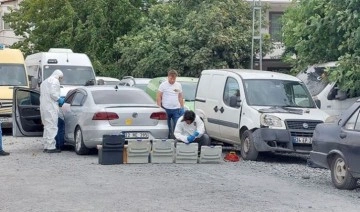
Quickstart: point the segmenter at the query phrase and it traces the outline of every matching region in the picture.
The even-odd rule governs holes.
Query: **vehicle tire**
[[[331,175],[332,181],[335,187],[339,189],[343,189],[350,190],[355,189],[357,185],[357,179],[354,178],[348,170],[348,169],[347,165],[345,161],[340,155],[336,155],[333,160],[332,159],[330,170],[331,168]]]
[[[258,158],[258,154],[259,154],[255,147],[254,143],[254,139],[251,131],[248,130],[243,133],[241,141],[241,155],[244,160],[255,160]]]
[[[82,131],[80,127],[77,127],[75,133],[75,150],[76,154],[80,155],[84,155],[89,153],[90,149],[89,149],[84,145]]]

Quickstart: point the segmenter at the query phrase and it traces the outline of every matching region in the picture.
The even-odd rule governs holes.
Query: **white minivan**
[[[195,103],[195,111],[203,119],[208,135],[212,138],[223,142],[241,146],[241,154],[244,159],[249,160],[256,160],[259,152],[288,152],[309,153],[312,148],[312,138],[313,132],[317,124],[323,123],[328,116],[326,113],[318,109],[308,90],[302,81],[296,77],[284,74],[266,71],[248,70],[220,69],[222,70],[203,70],[197,88]]]
[[[31,88],[37,88],[40,83],[52,74],[56,69],[60,69],[64,75],[63,80],[61,83],[61,96],[66,96],[68,91],[77,87],[82,86],[87,84],[96,84],[95,73],[91,62],[89,58],[86,54],[82,53],[75,53],[70,49],[52,48],[47,52],[42,52],[33,54],[26,57],[25,62],[28,72],[31,83]]]
[[[303,81],[309,90],[310,93],[317,102],[319,108],[331,116],[336,117],[338,116],[356,102],[360,97],[360,91],[356,92],[352,94],[348,92],[344,92],[339,89],[336,83],[330,82],[326,79],[327,77],[325,73],[326,69],[331,69],[336,67],[336,62],[330,62],[322,64],[318,64],[310,66],[305,70],[296,76]]]

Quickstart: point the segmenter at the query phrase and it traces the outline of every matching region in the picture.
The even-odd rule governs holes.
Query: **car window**
[[[91,92],[94,100],[95,104],[155,104],[154,100],[152,100],[150,96],[143,91],[141,90],[117,90],[113,89],[115,90],[99,90],[93,91]]]
[[[236,79],[229,77],[226,82],[224,91],[223,96],[223,100],[225,104],[231,107],[237,108],[240,106],[236,103],[238,103],[240,99],[240,94],[239,85]]]
[[[360,124],[359,115],[359,111],[360,109],[358,109],[350,118],[345,125],[344,128],[350,130],[360,130]]]
[[[17,104],[21,106],[39,106],[40,104],[40,94],[37,93],[32,91],[28,91],[18,90],[17,93],[16,97],[17,99]]]
[[[70,94],[65,98],[65,103],[71,104],[72,101],[76,93],[77,92],[74,92]]]
[[[195,96],[197,84],[197,82],[180,82],[182,87],[182,91],[184,100],[187,101],[195,101]]]
[[[328,83],[327,79],[324,74],[325,70],[325,67],[310,67],[307,73],[307,71],[302,72],[297,75],[298,78],[304,82],[312,96],[315,96],[322,92],[329,83]]]
[[[290,80],[266,79],[246,79],[244,81],[246,97],[249,105],[256,106],[262,106],[293,107],[314,108],[316,107],[314,103],[311,99],[311,97],[307,90],[305,85],[300,82]]]
[[[77,92],[75,95],[75,96],[71,104],[71,106],[82,106],[83,101],[85,96],[83,93]]]

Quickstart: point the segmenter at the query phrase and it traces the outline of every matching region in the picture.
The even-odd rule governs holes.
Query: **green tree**
[[[75,16],[75,12],[69,1],[65,0],[26,0],[20,3],[20,9],[5,15],[4,20],[9,23],[15,34],[24,38],[25,39],[13,45],[13,47],[21,49],[26,55],[37,51],[46,51],[51,47],[56,47],[67,46],[71,37],[72,20]]]
[[[305,69],[309,65],[332,61],[339,61],[337,69],[328,72],[330,81],[337,82],[343,90],[349,90],[353,92],[360,89],[360,27],[359,16],[360,0],[306,0],[304,1],[294,1],[293,5],[287,10],[283,18],[283,28],[285,48],[287,49],[286,54],[287,61],[293,62],[295,73]],[[297,59],[290,59],[295,54]]]
[[[161,76],[166,74],[168,68],[174,68],[178,70],[182,76],[198,76],[203,69],[212,68],[238,68],[249,67],[251,49],[252,27],[252,13],[251,4],[242,0],[209,0],[201,1],[179,0],[174,0],[150,8],[148,16],[142,20],[140,28],[125,36],[121,37],[115,47],[121,55],[119,63],[123,75],[131,74],[136,76],[151,77]],[[264,48],[264,52],[269,51],[269,40],[265,40]]]
[[[6,15],[4,19],[14,30],[16,34],[24,37],[25,39],[13,45],[14,48],[19,48],[27,54],[43,51],[48,51],[48,49],[53,47],[70,48],[77,52],[82,52],[89,55],[98,74],[117,76],[119,71],[116,63],[121,56],[115,51],[113,46],[116,41],[117,37],[124,35],[133,29],[147,12],[147,6],[154,4],[155,0],[146,1],[142,0],[102,0],[104,1],[92,0],[81,1],[75,0],[25,0],[20,3],[20,8]]]

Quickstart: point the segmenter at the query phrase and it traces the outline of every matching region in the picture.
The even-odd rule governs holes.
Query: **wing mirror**
[[[336,95],[335,98],[339,100],[343,100],[347,99],[347,92],[340,90],[338,90]]]

